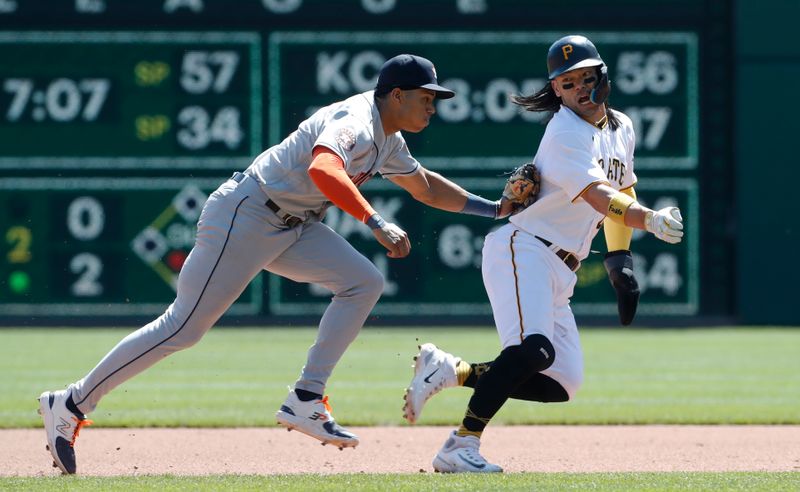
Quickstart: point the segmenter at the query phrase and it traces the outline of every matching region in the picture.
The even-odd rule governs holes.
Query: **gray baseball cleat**
[[[82,427],[91,425],[92,421],[83,416],[76,415],[66,407],[65,403],[70,395],[69,389],[53,392],[45,392],[40,395],[38,413],[43,417],[47,440],[47,448],[50,452],[54,461],[53,466],[61,469],[64,474],[75,474],[77,469],[74,448],[75,441]]]
[[[435,471],[442,473],[498,473],[503,471],[501,467],[497,465],[489,463],[479,452],[480,442],[479,438],[474,436],[458,436],[454,430],[435,457],[432,464]]]
[[[277,421],[290,431],[295,429],[309,436],[321,441],[323,445],[330,444],[337,446],[341,450],[347,447],[356,447],[359,443],[358,437],[337,424],[331,414],[331,409],[327,395],[323,398],[309,401],[303,401],[298,398],[294,390],[292,389],[280,409],[276,414]]]
[[[433,343],[426,343],[420,346],[420,352],[415,358],[414,375],[410,385],[406,390],[404,396],[405,403],[403,409],[404,418],[412,425],[419,419],[424,405],[433,395],[445,388],[458,386],[456,368],[461,359],[439,349]]]

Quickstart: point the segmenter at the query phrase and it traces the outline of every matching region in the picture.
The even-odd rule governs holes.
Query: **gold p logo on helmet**
[[[548,77],[550,81],[556,77],[568,71],[578,68],[603,65],[603,61],[593,43],[584,36],[576,35],[569,35],[561,38],[554,42],[548,50],[547,59]]]

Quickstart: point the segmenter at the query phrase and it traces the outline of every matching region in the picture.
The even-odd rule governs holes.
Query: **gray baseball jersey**
[[[267,150],[256,158],[246,172],[256,177],[267,195],[289,214],[312,220],[317,219],[331,203],[309,178],[307,172],[312,159],[312,149],[317,146],[324,146],[336,153],[344,162],[346,172],[358,187],[377,173],[387,176],[410,174],[418,171],[420,165],[411,155],[400,132],[389,135],[384,135],[379,114],[373,98],[372,90],[319,109],[309,118],[300,124],[298,129],[281,143]]]
[[[334,367],[357,334],[383,291],[384,279],[374,265],[331,229],[319,221],[330,203],[313,183],[307,173],[314,146],[328,147],[343,159],[346,171],[356,185],[362,184],[376,173],[387,175],[409,175],[419,171],[420,165],[410,154],[401,133],[385,134],[370,90],[318,110],[282,142],[259,155],[245,173],[239,173],[221,185],[207,200],[199,220],[195,244],[179,275],[176,299],[159,318],[129,335],[107,354],[91,372],[72,386],[74,400],[82,412],[90,414],[104,395],[120,384],[174,352],[195,344],[218,320],[257,274],[265,270],[299,282],[315,283],[332,290],[333,297],[320,322],[317,339],[309,350],[307,360],[294,387],[322,394]],[[302,223],[291,226],[281,220],[284,213],[303,219]],[[266,205],[269,199],[280,207],[280,216]]]

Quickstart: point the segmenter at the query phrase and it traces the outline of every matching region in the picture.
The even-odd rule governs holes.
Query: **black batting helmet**
[[[577,35],[568,35],[554,42],[549,49],[548,53],[547,62],[550,80],[568,71],[580,68],[594,66],[605,65],[594,45],[590,40],[583,36]]]

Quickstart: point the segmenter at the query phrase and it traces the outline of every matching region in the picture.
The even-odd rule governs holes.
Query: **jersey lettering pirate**
[[[629,188],[637,183],[633,163],[635,136],[631,120],[625,114],[612,110],[622,124],[614,131],[607,123],[601,128],[585,121],[568,108],[562,105],[547,126],[534,160],[541,175],[541,188],[538,200],[527,208],[510,218],[510,223],[531,234],[546,239],[562,249],[572,252],[581,260],[587,257],[592,241],[605,217],[580,198],[581,194],[593,184],[599,182],[607,184],[617,190]]]
[[[342,159],[347,173],[355,185],[359,186],[378,173],[385,176],[409,175],[418,172],[420,165],[411,154],[401,133],[385,135],[378,110],[373,97],[373,91],[368,91],[319,109],[278,145],[271,147],[258,156],[246,172],[257,177],[265,194],[277,203],[285,212],[311,221],[320,220],[324,212],[332,203],[327,198],[308,177],[308,169],[311,162],[313,148],[324,145]]]

